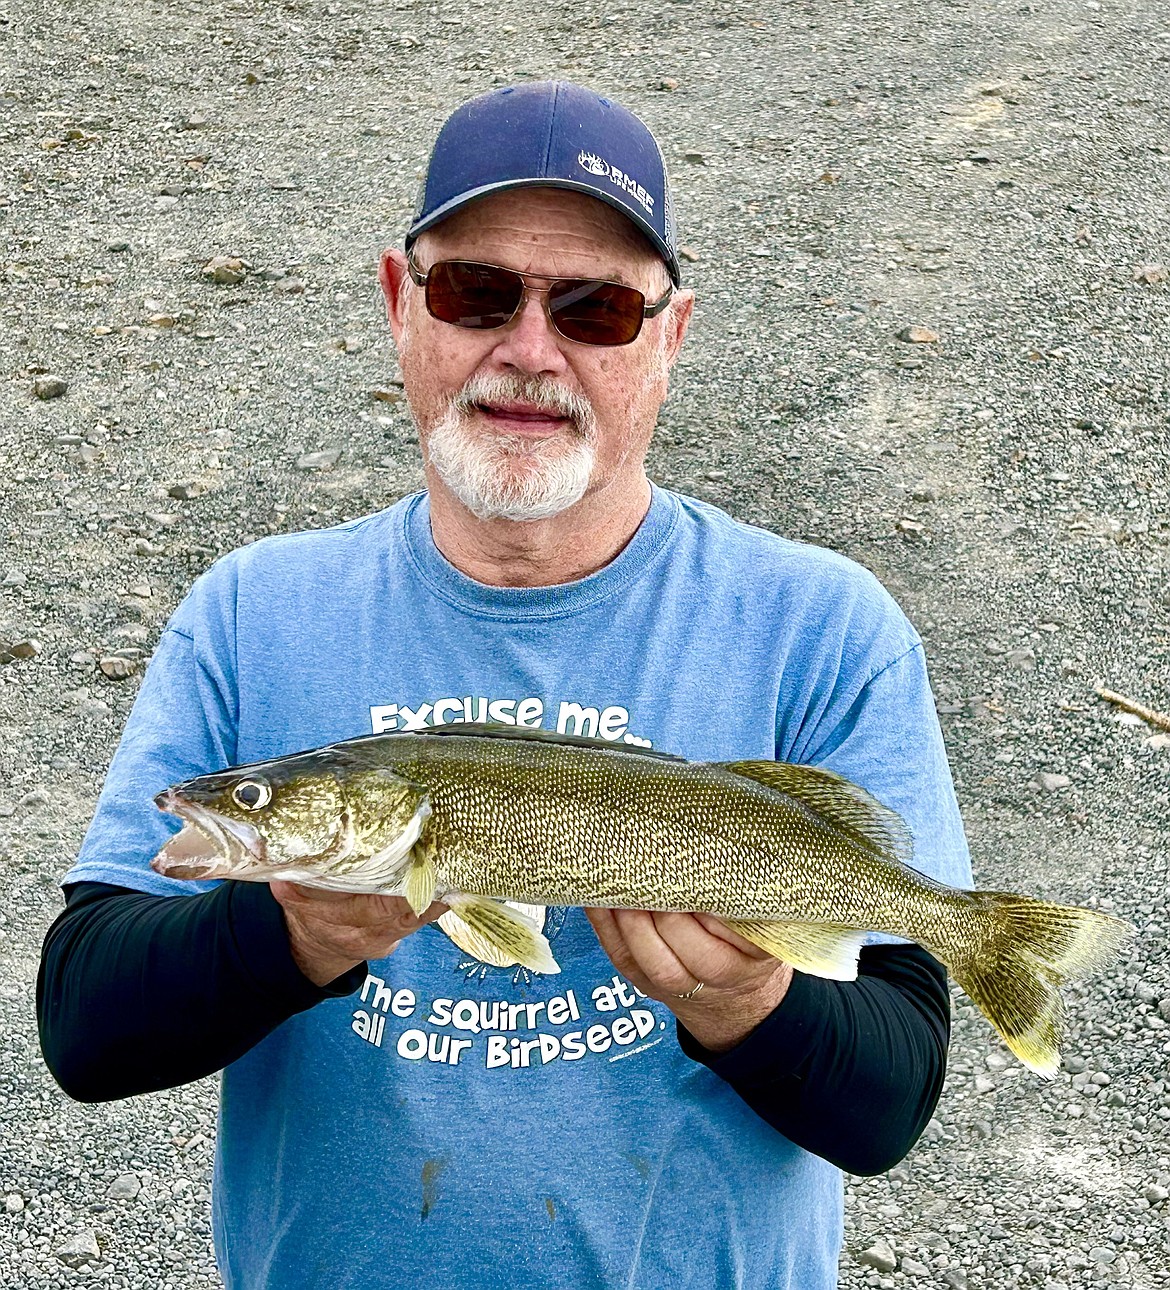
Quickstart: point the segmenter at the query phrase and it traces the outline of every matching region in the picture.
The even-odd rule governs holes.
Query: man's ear
[[[680,351],[692,318],[695,299],[693,290],[681,289],[675,292],[668,309],[666,321],[667,329],[666,361],[668,367],[672,367]]]
[[[389,324],[396,344],[400,344],[405,325],[405,310],[410,280],[405,253],[395,248],[387,248],[379,259],[378,279],[384,296]]]

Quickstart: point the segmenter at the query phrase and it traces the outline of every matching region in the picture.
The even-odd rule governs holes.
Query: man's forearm
[[[796,973],[783,1003],[742,1042],[727,1053],[709,1053],[680,1024],[679,1041],[685,1052],[720,1075],[768,1123],[793,1142],[855,1174],[874,1174],[890,1168],[908,1152],[930,1119],[943,1085],[951,1017],[944,969],[918,946],[891,945],[863,948],[856,982],[835,982]]]
[[[47,934],[37,986],[37,1009],[42,1048],[50,1071],[69,1095],[81,1101],[109,1100],[189,1082],[218,1070],[238,1058],[289,1017],[326,998],[351,992],[362,980],[364,964],[323,989],[306,980],[293,961],[281,911],[265,884],[226,883],[205,894],[163,897],[87,882],[70,889],[68,905]]]

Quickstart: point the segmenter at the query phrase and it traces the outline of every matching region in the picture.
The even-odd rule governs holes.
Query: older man
[[[908,1151],[938,1099],[949,1029],[941,968],[918,947],[879,943],[864,949],[857,982],[829,982],[792,972],[707,917],[623,911],[535,910],[564,970],[553,978],[523,971],[434,907],[416,920],[400,898],[331,895],[286,884],[175,884],[146,867],[171,827],[149,804],[158,789],[192,774],[369,732],[488,720],[656,747],[707,760],[766,757],[828,766],[869,788],[911,823],[920,867],[952,883],[969,879],[965,847],[917,636],[873,578],[843,558],[742,526],[715,509],[650,485],[643,459],[693,307],[680,279],[665,167],[646,126],[616,104],[568,84],[506,88],[463,105],[442,128],[405,249],[385,252],[379,273],[426,464],[427,492],[335,529],[271,539],[230,555],[196,583],[161,639],[67,888],[68,906],[47,937],[38,1000],[49,1065],[69,1093],[91,1101],[171,1086],[223,1068],[214,1196],[215,1249],[228,1287],[777,1287],[824,1290],[836,1284],[844,1168],[877,1172]]]

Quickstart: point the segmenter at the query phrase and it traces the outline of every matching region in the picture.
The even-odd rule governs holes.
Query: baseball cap
[[[419,235],[469,203],[494,192],[537,186],[565,188],[598,198],[630,218],[666,263],[675,286],[681,283],[672,200],[661,150],[645,123],[615,101],[566,81],[543,81],[496,89],[462,104],[445,122],[435,142],[405,245],[408,252]]]

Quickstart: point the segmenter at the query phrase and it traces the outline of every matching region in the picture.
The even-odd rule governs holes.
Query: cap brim
[[[509,179],[486,185],[461,194],[412,224],[406,235],[405,246],[406,251],[421,234],[456,212],[477,200],[497,192],[536,187],[555,188],[579,192],[603,202],[628,218],[643,235],[666,265],[674,286],[681,287],[681,272],[679,262],[670,252],[654,227],[631,207],[590,185],[576,181],[550,178]]]

